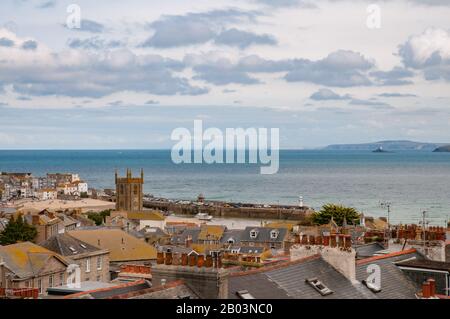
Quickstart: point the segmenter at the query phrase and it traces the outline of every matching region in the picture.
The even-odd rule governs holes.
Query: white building
[[[38,198],[40,200],[53,200],[57,199],[57,191],[54,189],[39,189],[34,192],[34,196]]]

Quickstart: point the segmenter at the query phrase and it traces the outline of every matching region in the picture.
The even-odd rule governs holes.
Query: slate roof
[[[112,298],[127,299],[179,299],[183,298],[190,299],[199,299],[199,297],[187,284],[182,281],[176,281],[165,285],[164,287],[162,286],[140,290],[138,291],[116,296]]]
[[[246,227],[242,234],[241,239],[241,241],[252,242],[262,242],[260,243],[268,242],[272,242],[274,243],[279,242],[283,242],[288,232],[289,231],[285,228],[279,228],[257,227],[252,227],[248,226],[250,227]],[[270,235],[272,230],[275,230],[279,232],[279,234],[276,239],[272,239]],[[258,233],[256,238],[251,238],[249,233],[253,230],[257,230],[259,232]]]
[[[26,278],[40,273],[48,263],[51,258],[55,258],[63,264],[67,266],[71,263],[67,259],[45,248],[29,242],[20,243],[4,246],[0,246],[0,258],[5,263],[7,268],[11,270],[18,278]]]
[[[184,245],[186,240],[190,235],[191,237],[193,242],[197,242],[198,238],[199,235],[201,230],[200,227],[189,227],[185,229],[179,234],[174,234],[171,239],[171,244],[178,245]]]
[[[39,245],[63,256],[67,256],[67,257],[80,255],[85,253],[98,252],[102,251],[101,249],[64,233],[65,234],[61,234],[55,235],[43,242]]]
[[[415,294],[420,290],[419,286],[411,280],[397,267],[395,263],[404,260],[412,258],[423,259],[423,257],[413,249],[407,251],[394,253],[387,255],[369,258],[358,261],[356,267],[356,277],[358,281],[366,280],[369,275],[367,271],[368,265],[373,264],[380,266],[381,272],[381,287],[382,291],[378,293],[368,292],[373,296],[370,298],[383,299],[414,299],[416,298]]]
[[[438,270],[450,272],[450,262],[445,262],[429,260],[421,259],[415,259],[413,260],[409,260],[402,262],[397,263],[397,265],[404,267],[418,268],[434,270]]]
[[[220,241],[222,244],[226,244],[231,238],[234,240],[234,244],[239,244],[241,240],[241,237],[244,231],[245,230],[226,230],[223,235]]]
[[[376,243],[371,243],[363,245],[355,246],[354,248],[356,252],[358,258],[370,257],[375,255],[378,252],[385,250],[385,249],[381,244],[374,242]]]
[[[247,290],[251,295],[257,299],[274,299],[278,298],[287,299],[368,299],[367,289],[360,283],[353,284],[346,278],[320,257],[317,255],[300,260],[279,265],[274,267],[262,268],[255,272],[250,271],[249,274],[231,274],[229,280],[229,298],[237,299],[236,292],[242,290]],[[316,278],[334,292],[331,295],[323,296],[306,282],[305,279]]]
[[[152,284],[145,280],[140,280],[134,282],[117,285],[110,287],[92,290],[82,292],[66,296],[65,299],[108,299],[113,298],[117,296],[134,292],[150,288]]]

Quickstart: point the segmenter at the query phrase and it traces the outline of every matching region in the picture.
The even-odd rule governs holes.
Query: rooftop
[[[96,228],[98,229],[80,230],[75,230],[68,232],[68,234],[80,240],[88,243],[91,245],[104,249],[108,249],[110,252],[110,262],[127,261],[132,261],[156,259],[157,252],[155,247],[152,246],[143,241],[136,238],[119,229],[109,228]]]
[[[101,252],[102,250],[97,247],[66,234],[59,234],[51,237],[47,240],[41,243],[39,245],[63,256],[74,256],[94,252]]]
[[[0,257],[5,263],[7,268],[11,270],[18,278],[26,278],[40,273],[45,267],[49,263],[50,259],[54,258],[66,266],[69,265],[69,261],[62,256],[52,251],[45,248],[29,242],[20,243],[4,246],[0,246]]]

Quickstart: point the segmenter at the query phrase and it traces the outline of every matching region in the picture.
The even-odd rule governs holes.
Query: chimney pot
[[[422,288],[422,294],[423,298],[427,298],[426,299],[430,298],[431,294],[430,283],[428,282],[424,282]]]
[[[204,265],[204,255],[199,255],[197,261],[197,267],[202,268]]]
[[[164,264],[164,252],[158,252],[157,255],[157,264]]]
[[[165,256],[165,265],[172,265],[172,254],[171,252],[167,252]]]
[[[206,258],[205,267],[209,268],[213,266],[213,259],[211,255],[207,255]]]
[[[195,254],[191,254],[190,256],[189,254],[189,266],[192,267],[193,267],[197,264],[196,259],[196,258]]]
[[[430,287],[430,297],[435,297],[436,291],[436,283],[434,279],[431,278],[426,281],[429,283]]]
[[[187,253],[182,253],[181,258],[181,265],[183,266],[187,266],[188,264],[188,257]]]

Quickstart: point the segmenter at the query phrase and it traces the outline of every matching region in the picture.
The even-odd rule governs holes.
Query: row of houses
[[[7,201],[12,199],[27,198],[36,198],[40,200],[50,200],[57,199],[58,195],[73,196],[80,196],[83,194],[88,193],[88,184],[84,181],[80,180],[78,174],[64,173],[50,173],[43,177],[35,177],[30,173],[14,173],[0,172],[0,201]]]

